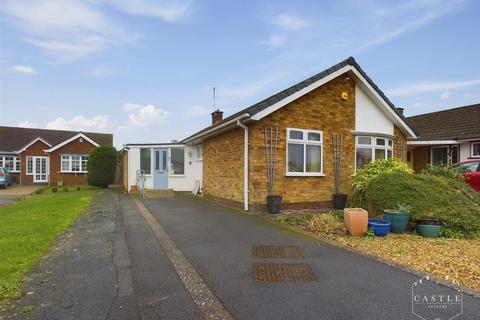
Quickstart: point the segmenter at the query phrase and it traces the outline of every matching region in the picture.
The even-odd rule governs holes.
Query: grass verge
[[[38,263],[43,255],[50,251],[53,240],[59,235],[68,229],[72,223],[80,213],[84,212],[95,194],[93,190],[66,192],[51,194],[40,194],[7,206],[0,208],[0,301],[17,297],[20,293],[25,274]]]

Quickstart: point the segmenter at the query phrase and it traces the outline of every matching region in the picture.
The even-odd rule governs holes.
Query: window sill
[[[180,174],[182,175],[178,174],[180,175],[169,175],[169,177],[174,178],[184,178],[185,176],[185,174]]]
[[[290,177],[325,177],[325,174],[321,173],[297,173],[287,172],[285,175],[285,176]]]
[[[57,173],[67,173],[82,174],[86,174],[89,172],[87,171],[61,171]]]

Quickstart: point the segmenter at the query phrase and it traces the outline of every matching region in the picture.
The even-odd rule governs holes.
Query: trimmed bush
[[[63,192],[69,192],[70,191],[68,187],[64,187],[63,190]]]
[[[115,173],[117,164],[118,154],[115,148],[111,147],[98,147],[93,150],[89,155],[88,162],[88,171],[87,178],[88,184],[94,186],[103,188],[107,188],[113,181],[115,177]]]
[[[51,189],[52,193],[55,193],[59,190],[55,187],[51,187],[53,188]]]
[[[413,173],[406,163],[396,158],[389,158],[391,159],[373,161],[368,164],[361,169],[357,171],[352,180],[352,184],[356,191],[363,193],[366,191],[371,181],[381,174],[395,172]]]
[[[470,186],[461,181],[450,178],[425,174],[412,174],[395,172],[380,175],[369,184],[365,194],[369,211],[373,213],[379,213],[385,209],[395,207],[400,204],[407,205],[411,208],[410,212],[412,220],[421,219],[439,219],[445,224],[445,236],[453,235],[470,237],[475,236],[480,232],[480,193],[475,192]]]
[[[81,190],[80,186],[77,186],[76,189],[76,191],[80,191]]]
[[[464,175],[465,171],[457,167],[449,166],[441,164],[442,165],[428,165],[426,169],[422,170],[422,173],[425,174],[444,177],[454,179],[461,181],[464,181]]]

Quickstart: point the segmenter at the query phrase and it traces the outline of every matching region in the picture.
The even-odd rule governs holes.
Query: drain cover
[[[252,256],[258,258],[276,258],[299,259],[303,259],[304,257],[302,252],[298,246],[277,246],[257,245],[253,245]]]
[[[254,278],[255,282],[287,282],[291,281],[302,282],[308,282],[317,281],[316,278],[308,264],[284,264],[262,263],[253,264],[253,270]]]

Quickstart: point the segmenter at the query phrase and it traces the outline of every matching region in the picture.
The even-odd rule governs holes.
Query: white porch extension
[[[193,191],[196,181],[202,186],[202,170],[203,166],[201,145],[187,145],[176,143],[166,143],[164,144],[128,144],[124,145],[124,151],[127,152],[128,166],[126,179],[127,179],[128,192],[132,192],[132,186],[136,186],[137,176],[137,172],[141,169],[144,173],[144,188],[148,190],[158,190]]]

